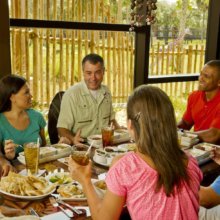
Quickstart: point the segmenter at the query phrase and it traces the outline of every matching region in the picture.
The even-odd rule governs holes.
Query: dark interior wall
[[[206,62],[213,59],[220,59],[220,0],[210,0],[209,5],[209,12],[208,21],[207,34],[206,53],[205,60]]]
[[[11,68],[10,49],[10,42],[9,23],[9,17],[8,0],[1,0],[0,3],[0,78],[3,76],[11,73]]]

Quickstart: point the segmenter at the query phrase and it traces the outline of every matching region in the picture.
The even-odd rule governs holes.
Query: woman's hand
[[[73,179],[79,182],[83,185],[88,181],[92,180],[91,179],[91,167],[92,163],[93,162],[89,161],[89,164],[85,166],[82,166],[76,163],[71,157],[70,155],[68,162],[68,168],[70,172],[70,174],[72,178]]]
[[[12,166],[8,160],[7,162],[5,158],[5,161],[1,163],[2,170],[1,175],[2,177],[3,175],[3,177],[8,175],[9,171],[16,172],[18,171],[15,169],[16,168]]]
[[[10,140],[5,140],[5,148],[4,146],[5,154],[6,158],[10,160],[14,159],[16,151],[15,153],[16,144],[13,142],[13,140],[8,139]]]
[[[17,172],[15,168],[16,167],[13,167],[9,161],[5,158],[2,156],[0,156],[0,165],[1,169],[0,170],[1,170],[0,175],[0,177],[3,177],[8,175],[9,171],[16,172]]]

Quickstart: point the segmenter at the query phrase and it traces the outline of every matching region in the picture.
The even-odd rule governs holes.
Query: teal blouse
[[[42,141],[40,137],[40,130],[46,126],[46,122],[41,113],[37,111],[32,109],[27,109],[29,110],[26,110],[30,120],[30,123],[26,129],[22,130],[18,130],[12,126],[2,112],[1,114],[0,112],[0,142],[1,146],[4,146],[4,141],[10,139],[14,141],[14,143],[21,145],[28,142],[37,142],[37,139],[40,138],[40,144]],[[17,155],[19,152],[23,151],[23,147],[17,147],[16,150]]]

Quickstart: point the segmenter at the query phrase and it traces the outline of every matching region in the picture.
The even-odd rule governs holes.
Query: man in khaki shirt
[[[57,125],[59,136],[68,138],[71,144],[76,144],[84,141],[84,139],[90,135],[95,134],[101,134],[101,127],[107,126],[113,123],[115,128],[120,128],[120,127],[115,119],[115,115],[113,111],[111,94],[107,86],[100,84],[102,83],[105,69],[104,64],[103,58],[96,54],[90,54],[85,56],[82,62],[82,67],[84,80],[76,84],[68,89],[63,96],[61,104],[61,107]]]

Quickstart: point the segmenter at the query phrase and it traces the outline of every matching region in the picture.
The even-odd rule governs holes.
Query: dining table
[[[0,211],[3,215],[11,217],[12,216],[30,215],[30,210],[33,208],[40,217],[49,216],[55,213],[60,212],[59,208],[52,206],[49,200],[49,196],[42,199],[36,200],[23,200],[12,198],[5,197],[4,195],[0,195]],[[201,185],[206,186],[212,183],[215,178],[220,174],[220,166],[213,161],[214,160],[210,160],[200,166],[201,171],[202,169],[203,175],[203,180]],[[39,170],[45,170],[45,175],[49,173],[56,172],[60,170],[68,172],[68,167],[67,163],[62,162],[59,159],[39,164]],[[82,201],[75,201],[69,200],[65,202],[74,207],[80,207],[83,213],[84,214],[78,215],[74,213],[73,219],[81,220],[86,219],[92,219],[90,215],[88,217],[85,208],[89,209],[88,208],[88,204],[86,200]],[[92,148],[91,154],[92,164],[92,178],[97,179],[100,174],[104,174],[108,171],[109,167],[97,163],[92,159],[96,148]],[[21,171],[25,170],[25,165],[20,162],[18,159],[12,161],[13,166],[16,168],[17,172],[21,172]],[[120,219],[122,220],[126,220],[130,219],[129,213],[125,207],[122,212]],[[64,205],[63,208],[67,208]]]
[[[30,209],[34,209],[39,216],[41,217],[55,213],[61,211],[57,208],[52,206],[49,200],[49,195],[45,198],[37,200],[24,200],[2,195],[1,193],[0,198],[0,211],[3,215],[8,217],[24,215],[30,215]],[[68,167],[67,163],[64,163],[58,160],[54,160],[45,163],[39,164],[39,170],[45,170],[44,176],[50,173],[56,172],[60,170],[68,173]],[[97,179],[99,174],[105,173],[108,171],[108,167],[97,164],[93,162],[92,169],[92,178]],[[64,201],[74,207],[88,207],[87,201],[73,201],[67,200],[69,201]],[[25,165],[20,162],[18,159],[12,161],[13,166],[15,167],[18,173],[25,170]],[[84,213],[79,215],[73,212],[74,216],[72,219],[91,219],[91,216],[86,216],[86,210],[82,208],[81,211]],[[67,208],[64,205],[63,208]],[[91,151],[94,152],[94,149]]]

